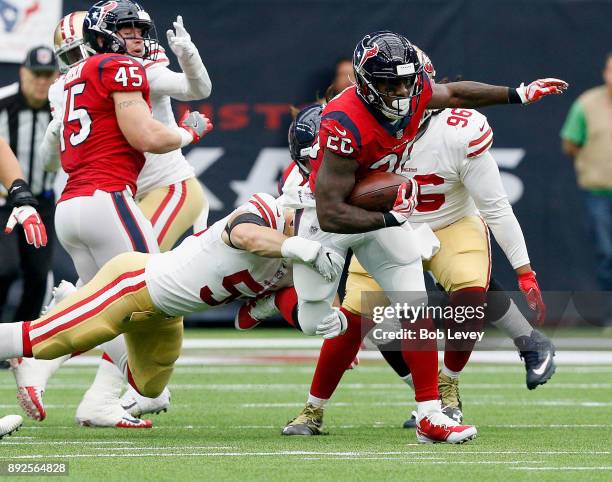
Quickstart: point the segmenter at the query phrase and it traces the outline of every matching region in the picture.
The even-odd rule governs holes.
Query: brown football
[[[347,203],[366,210],[384,212],[390,211],[393,207],[400,184],[408,180],[404,177],[395,173],[383,172],[374,172],[356,183],[348,199]],[[409,189],[412,184],[408,184]],[[411,194],[408,191],[407,195]]]

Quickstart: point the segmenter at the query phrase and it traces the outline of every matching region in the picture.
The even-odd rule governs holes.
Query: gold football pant
[[[161,253],[170,250],[184,233],[191,228],[203,209],[209,205],[201,185],[195,176],[188,179],[168,186],[155,189],[145,194],[142,198],[138,198],[138,206],[146,217],[150,220],[156,235]]]
[[[182,317],[169,317],[155,307],[148,292],[145,280],[145,267],[150,254],[131,252],[118,255],[103,266],[91,281],[59,303],[45,315],[29,323],[29,337],[33,356],[38,359],[52,359],[68,354],[87,351],[124,333],[128,354],[128,377],[137,390],[144,396],[153,398],[159,395],[168,382],[182,345],[183,326]]]
[[[434,231],[440,242],[440,249],[435,256],[423,263],[424,271],[431,271],[438,282],[447,292],[451,293],[466,288],[480,287],[486,290],[489,284],[491,265],[490,243],[488,229],[483,220],[477,216],[467,216],[444,228]],[[354,256],[350,264],[343,307],[355,314],[360,314],[371,319],[374,307],[388,305],[388,301],[379,285],[363,268]]]

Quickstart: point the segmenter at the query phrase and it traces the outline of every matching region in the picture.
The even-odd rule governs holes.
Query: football
[[[400,184],[408,180],[404,177],[395,173],[385,172],[374,172],[356,183],[348,199],[348,203],[369,211],[375,211],[386,212],[392,210]],[[409,189],[412,184],[408,184]],[[411,194],[408,191],[407,195]]]

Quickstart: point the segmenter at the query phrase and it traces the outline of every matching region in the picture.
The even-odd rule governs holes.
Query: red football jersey
[[[130,146],[120,129],[116,117],[112,92],[141,91],[145,100],[149,104],[149,87],[145,70],[138,61],[124,55],[110,54],[99,54],[91,57],[69,70],[64,79],[64,106],[63,123],[60,136],[61,165],[69,177],[60,201],[79,196],[90,196],[98,189],[108,192],[121,191],[128,187],[135,193],[137,177],[144,164],[145,159],[143,154]]]
[[[323,111],[318,141],[319,147],[316,159],[311,161],[312,171],[310,178],[311,189],[314,191],[317,174],[323,159],[324,152],[328,149],[340,156],[356,160],[359,164],[355,177],[356,182],[372,171],[383,171],[400,173],[402,165],[408,160],[411,148],[418,130],[420,120],[432,95],[432,86],[425,75],[423,90],[414,114],[410,117],[402,119],[396,126],[381,113],[366,103],[357,93],[355,86],[348,88],[329,102]]]

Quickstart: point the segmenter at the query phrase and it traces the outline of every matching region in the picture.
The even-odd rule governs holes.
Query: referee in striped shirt
[[[48,274],[52,266],[52,260],[54,237],[54,221],[55,200],[52,188],[55,174],[45,171],[43,160],[37,151],[50,119],[50,108],[47,96],[49,88],[57,77],[57,63],[53,52],[50,48],[41,46],[30,50],[19,72],[19,82],[0,88],[0,137],[7,142],[19,161],[24,177],[38,203],[37,209],[47,229],[48,243],[46,247],[37,249],[27,243],[22,229],[16,229],[9,235],[0,235],[0,319],[8,321],[6,316],[1,316],[11,284],[21,275],[23,279],[23,291],[20,302],[14,315],[13,320],[29,320],[38,317],[46,294]],[[7,193],[4,189],[0,194],[0,226],[5,226],[12,209],[6,202]]]

